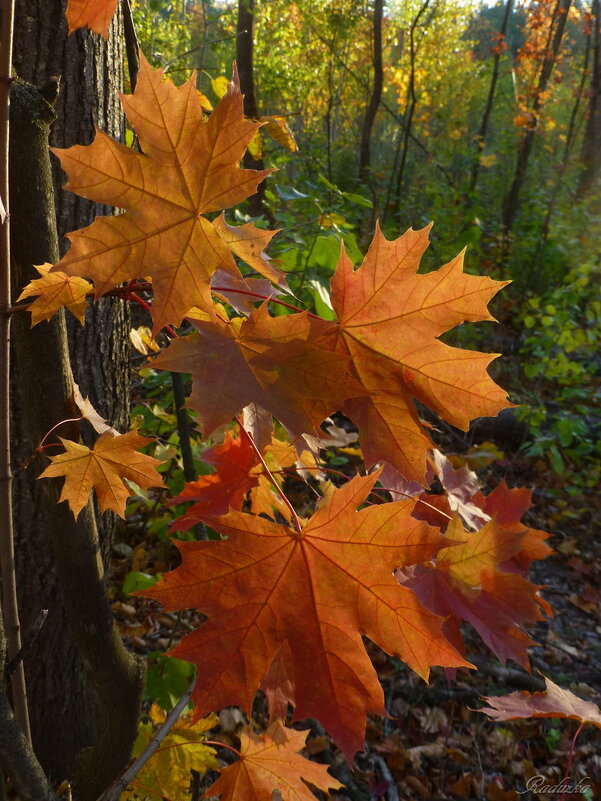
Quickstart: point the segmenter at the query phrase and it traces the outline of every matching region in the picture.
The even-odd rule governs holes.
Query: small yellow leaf
[[[280,116],[261,116],[260,121],[265,123],[263,130],[267,132],[276,142],[292,152],[296,152],[298,148],[295,138],[285,118]]]
[[[260,160],[263,156],[263,142],[261,133],[258,129],[248,146],[248,150],[253,159]]]
[[[83,326],[85,317],[86,305],[86,295],[92,293],[94,288],[91,283],[79,277],[66,275],[62,272],[49,272],[52,266],[46,263],[35,267],[41,277],[33,280],[25,287],[18,298],[17,302],[36,295],[40,296],[28,306],[32,316],[32,327],[43,320],[48,320],[65,305]]]
[[[203,775],[208,769],[219,769],[214,750],[204,744],[206,732],[218,725],[219,719],[213,714],[190,725],[188,717],[182,717],[162,742],[160,749],[156,751],[137,776],[133,786],[120,796],[120,801],[131,801],[142,796],[147,797],[148,793],[137,790],[136,785],[155,792],[157,801],[160,797],[169,798],[174,800],[188,798],[192,769]],[[141,724],[132,755],[139,756],[148,745],[154,735],[156,728],[164,722],[166,713],[154,703],[149,714],[152,723]]]
[[[492,166],[497,163],[497,156],[494,154],[489,154],[487,155],[481,155],[479,159],[481,166],[487,168]]]
[[[211,80],[211,84],[213,91],[219,100],[224,97],[228,89],[229,81],[225,76],[219,76]]]
[[[209,112],[213,110],[213,105],[209,99],[202,92],[198,91],[199,101],[200,99],[201,108],[205,111]]]
[[[160,352],[161,349],[154,338],[150,329],[146,326],[140,326],[140,327],[131,329],[129,336],[134,348],[143,355],[147,355],[151,351],[156,352]]]

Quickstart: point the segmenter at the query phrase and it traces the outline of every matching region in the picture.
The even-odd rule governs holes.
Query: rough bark
[[[583,170],[578,188],[578,194],[582,196],[592,189],[601,174],[601,4],[600,0],[593,0],[591,9],[592,19],[592,65],[588,113],[582,146],[581,159]]]
[[[34,728],[34,745],[49,771],[62,776],[74,777],[79,799],[92,801],[115,777],[129,757],[137,727],[137,717],[143,684],[142,669],[132,655],[127,653],[115,629],[105,586],[96,520],[91,502],[76,522],[65,503],[57,504],[61,482],[44,480],[36,511],[44,516],[41,529],[20,542],[20,553],[27,551],[29,558],[20,571],[25,585],[34,593],[31,602],[41,607],[40,588],[31,586],[31,576],[52,548],[48,574],[40,584],[44,587],[55,585],[49,605],[53,642],[36,641],[34,648],[46,674],[57,674],[65,685],[63,652],[76,652],[85,667],[89,686],[94,687],[95,699],[89,696],[80,666],[72,655],[67,665],[73,668],[73,684],[67,687],[60,708],[51,706],[48,696],[38,696],[39,684],[32,681],[30,696],[33,710],[43,709],[46,713]],[[47,138],[52,109],[35,86],[17,80],[12,89],[11,160],[11,200],[14,216],[11,241],[16,284],[21,286],[33,275],[33,264],[56,259],[58,249]],[[17,396],[21,404],[16,410],[15,419],[27,434],[27,449],[31,452],[43,435],[59,420],[77,416],[72,399],[72,381],[65,322],[62,313],[30,330],[26,314],[15,314],[14,327]],[[61,428],[61,434],[77,440],[80,434],[76,423]],[[21,474],[23,484],[40,472],[38,463]],[[73,724],[81,739],[75,740],[69,726]],[[50,688],[54,702],[57,692],[55,683]],[[58,588],[66,613],[59,607]],[[61,740],[61,751],[57,753],[56,742]]]
[[[43,607],[49,609],[48,617],[26,663],[36,752],[48,772],[56,779],[73,774],[75,757],[83,747],[96,743],[99,706],[74,645],[61,595],[61,582],[49,542],[50,533],[64,513],[48,506],[42,482],[34,480],[42,467],[38,463],[35,470],[19,473],[15,482],[14,504],[18,541],[18,565],[21,609],[25,633]],[[122,129],[122,116],[116,93],[121,88],[122,68],[121,21],[117,15],[108,43],[82,29],[67,38],[64,0],[17,0],[15,27],[15,70],[20,76],[50,93],[60,78],[51,143],[60,147],[89,143],[94,135],[94,123],[118,137]],[[129,381],[128,316],[124,303],[107,299],[89,310],[85,328],[72,321],[69,339],[73,369],[84,395],[89,395],[99,412],[121,431],[127,428]],[[13,465],[25,463],[40,436],[67,414],[52,402],[52,387],[44,385],[38,370],[58,363],[65,355],[61,333],[55,341],[47,334],[52,324],[42,323],[28,335],[20,374],[33,369],[36,382],[30,388],[15,386],[14,428],[16,444]],[[67,192],[59,192],[56,210],[59,236],[90,223],[97,214],[111,211]],[[33,264],[55,260],[59,252],[35,240],[42,228],[48,232],[54,221],[54,213],[51,219],[30,226],[24,238],[29,251],[20,258],[25,271]],[[109,551],[113,520],[107,515],[99,519],[103,555]],[[58,163],[54,160],[48,191],[64,182]],[[37,408],[30,411],[37,423],[32,426],[25,419],[23,411],[30,400],[37,402]],[[142,683],[139,676],[131,689],[130,705],[135,703]],[[21,188],[26,188],[35,174],[26,166]],[[37,374],[35,363],[25,368],[25,358],[29,353],[40,360]],[[20,289],[28,279],[24,271],[18,281]],[[33,209],[24,210],[25,220],[32,220]],[[54,379],[64,387],[65,373]],[[69,243],[61,240],[62,252]]]

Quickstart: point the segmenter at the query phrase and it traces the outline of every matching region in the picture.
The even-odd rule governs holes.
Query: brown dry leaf
[[[503,721],[525,718],[556,718],[560,717],[574,719],[583,724],[589,723],[601,729],[601,711],[597,705],[589,701],[584,701],[570,691],[560,687],[545,676],[547,688],[545,692],[536,693],[522,692],[515,692],[505,696],[493,696],[483,698],[490,706],[477,710],[488,715],[495,720]]]
[[[83,397],[79,388],[78,384],[73,381],[72,385],[73,391],[73,397],[74,401],[82,415],[92,426],[99,435],[107,432],[119,437],[119,432],[115,429],[106,423],[100,415],[95,409],[89,399]]]

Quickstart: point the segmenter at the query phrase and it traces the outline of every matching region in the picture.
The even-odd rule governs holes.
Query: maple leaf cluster
[[[256,295],[267,299],[288,290],[285,278],[264,252],[275,232],[227,223],[223,211],[253,194],[270,171],[242,170],[238,165],[260,125],[246,119],[236,74],[210,117],[205,118],[193,79],[178,88],[142,59],[136,92],[121,99],[142,149],[137,153],[99,131],[92,145],[56,150],[74,193],[125,210],[70,234],[71,247],[59,263],[26,288],[21,297],[40,296],[31,309],[34,324],[63,303],[79,314],[92,280],[96,298],[139,279],[152,289],[153,332],[185,322],[191,333],[176,337],[151,363],[154,368],[193,374],[190,401],[205,438],[226,426],[244,409],[254,409],[259,424],[253,438],[242,425],[237,438],[230,429],[203,457],[217,472],[189,483],[173,503],[193,502],[172,526],[175,532],[206,521],[224,540],[177,542],[183,562],[145,593],[172,611],[195,607],[209,619],[181,641],[172,654],[196,663],[199,677],[193,696],[198,717],[230,704],[250,710],[255,692],[262,686],[270,700],[272,718],[283,717],[291,704],[296,718],[318,717],[350,760],[363,745],[367,714],[385,713],[382,689],[362,642],[364,635],[427,679],[432,666],[471,668],[460,633],[460,622],[468,620],[501,661],[511,657],[526,666],[528,638],[521,626],[550,611],[524,576],[531,561],[548,555],[544,533],[531,531],[519,521],[531,502],[528,491],[500,487],[484,498],[470,475],[456,475],[434,451],[414,401],[418,400],[451,424],[467,430],[472,418],[495,415],[511,403],[486,372],[493,355],[450,347],[438,338],[460,323],[493,320],[486,305],[505,283],[464,273],[462,254],[436,271],[418,273],[430,227],[388,241],[378,228],[361,266],[355,270],[343,247],[330,289],[335,321],[325,321],[304,310],[272,318],[266,301],[256,309]],[[131,481],[144,488],[160,483],[154,459],[138,452],[147,441],[136,433],[103,432],[93,449],[64,441],[65,453],[53,458],[43,476],[66,475],[62,497],[77,515],[94,486],[102,508],[123,512]],[[283,493],[281,475],[301,461],[303,469],[316,469],[324,419],[341,411],[356,424],[366,467],[380,466],[368,476],[356,476],[338,489],[324,485],[324,495],[310,519],[300,519]],[[268,764],[274,750],[287,743],[286,755],[303,747],[302,732],[279,733],[279,744],[269,735],[244,735],[242,755]],[[385,486],[418,487],[403,500],[367,503],[376,482],[386,477]],[[238,767],[235,778],[219,779],[213,790],[247,786],[247,767]],[[271,436],[272,415],[284,426],[295,446]],[[305,765],[303,775],[318,787],[337,786]],[[426,490],[434,471],[446,492],[436,500]],[[294,782],[277,784],[284,798],[304,798]],[[264,278],[246,278],[239,267],[241,261]]]

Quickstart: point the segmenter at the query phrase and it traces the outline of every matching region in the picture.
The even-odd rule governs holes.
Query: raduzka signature
[[[586,782],[590,781],[588,776],[580,780],[575,784],[570,783],[569,777],[564,777],[558,784],[549,784],[547,778],[541,775],[535,775],[528,780],[524,790],[517,790],[518,794],[523,794],[527,792],[533,792],[543,794],[584,793],[592,786]]]

